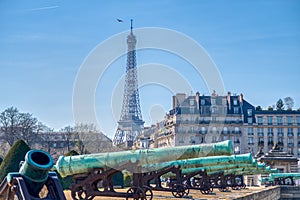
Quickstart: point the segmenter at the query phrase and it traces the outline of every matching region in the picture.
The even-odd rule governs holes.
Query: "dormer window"
[[[201,99],[201,105],[205,105],[205,100],[203,99]]]
[[[238,105],[237,99],[234,99],[233,102],[234,105]]]
[[[247,112],[248,116],[252,116],[252,109],[248,109]]]
[[[189,102],[192,107],[194,104],[194,100],[192,99],[190,99],[190,102]]]

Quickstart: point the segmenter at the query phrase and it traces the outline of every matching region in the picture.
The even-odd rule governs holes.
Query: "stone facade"
[[[283,150],[296,157],[300,157],[300,111],[287,111],[289,110],[277,111],[255,110],[254,106],[244,99],[242,94],[238,95],[231,95],[230,91],[226,96],[218,96],[215,92],[210,96],[201,95],[198,91],[195,95],[188,96],[182,93],[178,94],[172,98],[173,104],[172,109],[165,115],[165,119],[156,125],[144,131],[144,134],[148,135],[149,143],[142,148],[148,148],[189,145],[195,144],[215,142],[226,140],[231,140],[234,145],[234,150],[236,154],[243,153],[255,153],[262,147],[264,152],[268,152],[272,147],[277,142]]]

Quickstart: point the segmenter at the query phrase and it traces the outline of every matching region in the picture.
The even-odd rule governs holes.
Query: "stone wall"
[[[280,198],[280,186],[275,186],[271,187],[267,187],[259,191],[251,193],[252,194],[247,194],[247,195],[236,198],[233,200],[279,200]]]
[[[280,200],[285,200],[300,199],[300,186],[281,186],[281,195]]]

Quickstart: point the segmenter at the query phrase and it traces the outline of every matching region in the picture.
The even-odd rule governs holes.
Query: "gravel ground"
[[[189,195],[182,198],[183,199],[205,200],[220,199],[225,200],[229,200],[234,199],[237,197],[245,196],[248,194],[259,191],[260,190],[264,190],[272,188],[273,187],[264,188],[266,187],[248,187],[248,188],[240,190],[231,190],[227,192],[219,192],[219,190],[218,189],[214,189],[213,193],[209,195],[205,195],[201,194],[201,192],[197,190],[190,190],[190,191]],[[177,199],[172,196],[171,192],[167,192],[153,191],[153,200],[162,200]],[[95,197],[94,200],[123,200],[126,198],[122,198],[108,197],[102,196],[100,197]],[[70,191],[65,191],[66,198],[69,200],[72,200],[70,193]],[[127,192],[127,189],[119,189],[117,191]]]

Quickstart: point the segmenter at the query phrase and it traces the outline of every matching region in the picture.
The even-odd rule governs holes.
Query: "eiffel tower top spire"
[[[124,147],[129,147],[133,145],[133,143],[138,135],[140,135],[143,129],[144,122],[142,119],[140,104],[139,95],[137,76],[136,57],[136,49],[135,51],[137,39],[133,33],[133,29],[132,24],[133,20],[131,20],[130,34],[127,37],[127,45],[128,47],[127,56],[126,73],[124,91],[122,108],[120,120],[118,122],[118,128],[115,134],[114,141],[113,139],[114,145],[121,146],[125,143]]]

